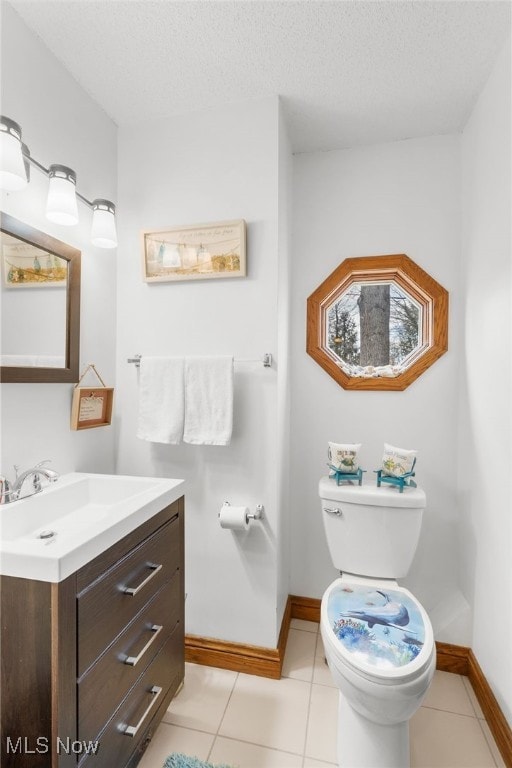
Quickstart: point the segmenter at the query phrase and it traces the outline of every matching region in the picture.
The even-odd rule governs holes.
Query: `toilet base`
[[[410,764],[409,741],[409,725],[408,721],[390,725],[383,725],[370,721],[354,710],[340,690],[339,695],[338,724],[338,762],[339,768],[409,768]]]

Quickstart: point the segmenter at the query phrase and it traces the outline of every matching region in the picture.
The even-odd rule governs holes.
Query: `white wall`
[[[267,370],[260,361],[266,351],[276,355],[278,340],[278,236],[279,106],[277,97],[238,104],[119,130],[119,202],[118,337],[119,365],[117,375],[120,408],[118,472],[181,477],[188,481],[186,493],[186,632],[274,648],[281,620],[277,607],[277,575],[279,525],[277,392],[278,364]],[[136,438],[138,378],[136,369],[124,361],[135,353],[150,355],[234,354],[235,358],[254,359],[254,363],[235,363],[234,433],[230,447],[152,444]],[[149,284],[142,282],[140,232],[145,229],[243,218],[247,221],[248,275],[244,278]],[[265,508],[265,521],[243,536],[220,528],[216,514],[224,500],[253,507],[260,502]]]
[[[510,651],[510,639],[512,635],[512,548],[511,359],[511,59],[509,41],[498,60],[492,73],[465,128],[462,138],[463,253],[464,261],[463,303],[464,335],[461,344],[462,381],[464,386],[461,392],[461,428],[459,438],[462,565],[461,581],[474,607],[473,650],[508,720],[512,725],[512,659]]]
[[[459,311],[461,298],[460,275],[459,136],[442,136],[356,149],[300,155],[295,158],[291,298],[291,378],[292,382],[291,445],[292,593],[319,598],[337,574],[330,560],[324,535],[317,489],[319,478],[327,473],[327,442],[362,442],[362,465],[367,471],[366,482],[374,482],[373,470],[380,466],[384,442],[418,450],[417,481],[426,491],[428,502],[419,547],[410,573],[404,582],[433,616],[437,639],[463,643],[468,640],[467,605],[458,587],[458,558],[456,492],[457,405],[460,382],[460,344]],[[449,351],[403,392],[363,392],[343,390],[306,352],[306,299],[346,257],[406,253],[450,292]],[[460,613],[455,639],[442,605],[448,600]]]
[[[290,571],[290,527],[292,523],[290,505],[290,417],[291,395],[290,364],[290,311],[291,239],[292,190],[293,176],[293,158],[285,119],[281,109],[279,119],[279,142],[278,247],[279,259],[278,270],[277,353],[277,363],[279,367],[278,386],[278,451],[280,470],[278,480],[279,532],[277,603],[277,612],[278,622],[283,614],[290,591],[289,579]]]
[[[52,163],[66,164],[76,170],[78,190],[89,199],[97,197],[116,200],[116,127],[87,95],[36,36],[31,32],[7,3],[2,3],[1,76],[2,112],[21,125],[24,139],[34,157],[46,167]],[[110,472],[114,465],[114,427],[72,432],[69,426],[73,384],[1,384],[2,440],[1,472],[12,478],[14,463],[26,468],[43,459],[51,458],[53,468],[62,473],[74,470]],[[89,244],[91,211],[79,203],[80,224],[76,227],[64,227],[53,224],[44,217],[48,179],[32,167],[30,184],[25,190],[15,193],[1,193],[1,210],[81,250],[82,257],[81,328],[81,368],[93,361],[107,383],[113,384],[115,369],[115,310],[116,296],[115,271],[116,253],[95,248]],[[37,316],[26,317],[27,324],[37,323]]]

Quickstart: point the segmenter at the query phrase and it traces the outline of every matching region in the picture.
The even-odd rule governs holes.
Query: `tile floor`
[[[170,752],[181,752],[214,763],[225,763],[238,768],[333,768],[336,763],[337,690],[333,685],[325,662],[318,624],[294,619],[291,625],[281,681],[192,664],[186,664],[185,685],[172,702],[138,768],[161,768]],[[410,721],[411,768],[505,768],[467,677],[437,671],[432,686],[422,706]]]

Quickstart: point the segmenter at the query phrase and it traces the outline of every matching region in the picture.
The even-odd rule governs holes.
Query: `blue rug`
[[[165,761],[163,768],[230,768],[230,766],[217,764],[217,765],[199,760],[195,757],[191,757],[180,753],[173,753]]]

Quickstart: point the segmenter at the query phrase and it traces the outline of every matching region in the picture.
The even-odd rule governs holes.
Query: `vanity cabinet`
[[[184,501],[181,497],[62,582],[53,583],[3,576],[0,580],[1,618],[1,683],[2,765],[6,768],[67,768],[71,766],[83,768],[135,768],[184,676]]]

